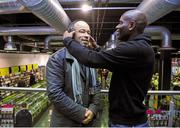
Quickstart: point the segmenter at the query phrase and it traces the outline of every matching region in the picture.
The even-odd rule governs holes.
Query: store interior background
[[[5,72],[3,68],[8,68],[9,73],[5,76],[0,72],[1,77],[7,81],[6,83],[12,82],[14,79],[15,83],[10,84],[13,88],[17,83],[16,79],[25,74],[24,72],[30,73],[34,68],[41,75],[37,84],[31,87],[38,88],[36,87],[46,88],[45,77],[45,67],[48,59],[51,54],[60,49],[63,48],[62,37],[62,32],[66,29],[69,22],[78,19],[83,19],[89,24],[92,30],[92,35],[101,47],[108,48],[117,42],[114,34],[116,24],[117,26],[121,14],[130,9],[134,9],[140,5],[143,0],[48,0],[44,0],[44,4],[41,0],[30,0],[29,6],[24,5],[22,0],[1,0],[0,3],[0,71]],[[172,74],[180,73],[180,61],[178,65],[180,53],[180,3],[176,5],[170,4],[164,0],[151,0],[157,3],[155,7],[150,7],[156,11],[151,14],[158,15],[155,19],[149,26],[159,26],[167,28],[170,31],[173,51],[172,66]],[[45,96],[45,93],[39,92],[20,92],[22,93],[6,91],[8,95],[4,97],[4,101],[1,101],[1,104],[12,103],[16,105],[20,104],[21,100],[29,103],[29,108],[31,108],[34,113],[35,126],[42,126],[47,127],[49,118],[50,108],[50,104],[48,100],[43,101],[41,98]],[[158,33],[152,36],[153,46],[158,56],[161,47],[162,39],[161,33]],[[111,73],[105,81],[104,76],[100,75],[100,79],[105,90],[110,81]],[[85,12],[81,10],[81,6],[85,3],[92,5],[92,10]],[[151,106],[155,108],[154,110],[158,110],[158,104],[160,104],[157,97],[150,97],[155,101],[152,101]],[[153,126],[168,126],[167,121],[161,122],[159,120],[159,124],[153,124]],[[107,125],[107,119],[102,119],[100,122],[102,127]],[[102,113],[107,117],[107,107],[107,103],[104,103],[105,106]],[[5,123],[7,128],[12,123],[9,118],[5,119],[10,124],[2,122],[1,118],[1,124]],[[18,48],[15,50],[5,49],[7,44],[12,46],[12,48]],[[180,80],[177,74],[175,80],[178,84],[176,85],[180,86]],[[13,67],[20,69],[14,73],[11,81]],[[31,95],[34,96],[32,102],[26,97]],[[21,72],[21,66],[26,66],[26,71]],[[60,9],[55,9],[54,3],[57,4]],[[173,2],[178,3],[178,0],[166,0]],[[18,109],[18,107],[14,110],[13,117]],[[177,120],[180,120],[180,113],[179,113]],[[165,115],[163,120],[168,120]],[[107,100],[107,97],[103,97],[103,100]],[[13,96],[13,98],[9,99],[8,96]],[[25,79],[29,81],[29,76]],[[44,104],[39,108],[39,104]],[[180,124],[175,124],[173,125],[180,126]],[[161,1],[159,5],[157,1]],[[155,79],[159,76],[155,75]],[[62,10],[64,12],[61,16]],[[155,10],[159,8],[159,11]],[[59,19],[59,22],[55,21]],[[42,103],[37,102],[42,101]],[[38,123],[38,119],[40,119]]]

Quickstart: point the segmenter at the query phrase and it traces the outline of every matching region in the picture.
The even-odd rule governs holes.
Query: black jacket
[[[15,122],[15,127],[32,127],[32,116],[30,112],[26,109],[22,109],[24,110],[21,110],[16,114],[15,119],[16,117]]]
[[[155,57],[154,52],[150,45],[151,41],[147,35],[141,34],[133,39],[123,43],[119,43],[116,48],[109,50],[93,51],[81,46],[72,39],[68,37],[64,41],[64,43],[68,49],[68,50],[79,62],[84,64],[84,65],[96,68],[104,68],[109,69],[112,73],[112,77],[109,92],[109,101],[110,105],[109,110],[109,117],[113,124],[117,124],[134,125],[144,123],[147,119],[146,112],[146,108],[143,101],[147,93],[148,89],[152,76]]]
[[[72,85],[71,78],[72,80],[71,71],[71,65],[73,61],[73,60],[67,57],[66,58],[66,53],[67,49],[65,48],[58,51],[51,56],[48,61],[46,68],[46,77],[48,86],[47,89],[48,96],[53,105],[53,109],[51,121],[51,126],[56,127],[75,127],[82,126],[82,120],[84,119],[86,107],[87,108],[89,109],[96,115],[98,111],[99,101],[100,92],[98,91],[94,94],[89,94],[90,89],[91,85],[83,86],[83,94],[82,98],[83,102],[83,106],[79,104],[74,101]],[[83,70],[79,73],[83,74]]]

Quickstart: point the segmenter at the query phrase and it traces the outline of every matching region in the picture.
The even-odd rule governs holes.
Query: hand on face
[[[93,48],[91,49],[96,48],[98,47],[98,46],[96,42],[92,36],[90,36],[89,43],[89,48]]]
[[[63,35],[63,40],[68,37],[74,38],[73,37],[73,36],[75,32],[75,31],[70,32],[66,31],[65,31]]]
[[[92,120],[94,116],[94,114],[91,110],[87,109],[86,108],[85,118],[82,122],[83,124],[87,124],[92,121]]]

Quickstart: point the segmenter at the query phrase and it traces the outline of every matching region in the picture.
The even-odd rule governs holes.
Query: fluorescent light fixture
[[[81,8],[84,12],[86,12],[92,10],[92,6],[85,4],[83,4]]]
[[[31,52],[34,53],[39,53],[40,52],[39,48],[35,47],[31,49]]]

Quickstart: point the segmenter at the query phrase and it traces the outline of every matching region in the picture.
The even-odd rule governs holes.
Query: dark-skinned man
[[[151,40],[149,36],[143,33],[144,29],[147,24],[147,20],[144,14],[137,10],[129,10],[123,14],[120,18],[119,23],[116,27],[118,35],[118,39],[123,42],[118,44],[116,48],[109,50],[104,50],[96,51],[90,50],[79,45],[76,41],[72,39],[73,32],[70,33],[66,31],[63,36],[64,38],[64,43],[70,53],[81,63],[87,66],[95,68],[106,68],[112,72],[112,77],[110,85],[109,94],[109,127],[148,127],[147,117],[146,112],[146,106],[142,103],[147,94],[148,89],[152,76],[155,57],[153,49],[151,47]],[[91,42],[95,42],[93,38],[91,38]]]

